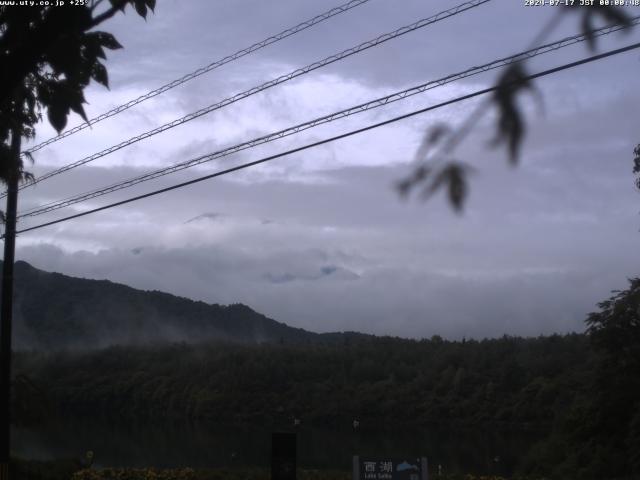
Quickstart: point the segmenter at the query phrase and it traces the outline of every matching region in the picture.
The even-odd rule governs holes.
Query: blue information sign
[[[353,459],[353,480],[427,480],[427,461],[425,457],[417,458],[413,457],[399,458],[371,458],[355,456]]]

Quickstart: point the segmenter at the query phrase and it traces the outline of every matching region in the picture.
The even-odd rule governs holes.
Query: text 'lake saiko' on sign
[[[387,459],[376,459],[355,457],[354,466],[354,480],[426,480],[426,458]]]

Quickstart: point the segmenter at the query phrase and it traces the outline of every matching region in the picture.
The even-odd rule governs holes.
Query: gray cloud
[[[325,183],[301,183],[270,180],[252,184],[224,179],[190,192],[180,191],[150,204],[130,207],[131,224],[120,219],[119,229],[110,228],[121,214],[116,210],[48,232],[44,228],[19,249],[19,256],[40,267],[93,278],[107,278],[140,288],[157,289],[211,302],[230,303],[241,301],[283,322],[318,331],[350,329],[401,335],[428,336],[436,333],[452,337],[547,333],[582,329],[584,317],[611,289],[623,287],[626,277],[634,275],[638,266],[629,261],[637,229],[633,190],[622,196],[620,186],[629,180],[625,170],[584,190],[582,182],[565,183],[548,174],[546,167],[560,173],[563,165],[551,162],[541,170],[539,163],[511,171],[485,153],[483,173],[473,180],[469,209],[463,217],[454,216],[440,197],[427,204],[400,202],[389,184],[403,172],[403,167],[350,167],[324,173]],[[225,204],[225,222],[184,222],[174,212],[191,211],[206,204]],[[585,179],[595,178],[601,165],[586,158],[581,173]],[[99,242],[91,252],[72,246],[79,239]]]
[[[406,174],[426,128],[443,121],[459,125],[477,102],[463,103],[362,135],[277,160],[271,164],[18,236],[18,256],[38,267],[88,278],[105,278],[145,289],[157,289],[210,302],[243,302],[277,320],[316,331],[352,330],[408,336],[446,335],[450,337],[582,331],[584,315],[613,288],[624,288],[626,278],[637,274],[638,196],[632,185],[631,153],[637,141],[637,54],[628,54],[537,81],[545,106],[543,115],[531,99],[523,101],[529,127],[520,166],[507,168],[504,152],[486,149],[496,120],[490,116],[478,125],[456,154],[476,167],[467,210],[458,218],[439,195],[425,205],[417,201],[400,202],[392,184]],[[554,9],[528,9],[510,1],[492,3],[300,78],[43,183],[21,194],[21,209],[107,185],[398,90],[520,51],[530,42]],[[109,64],[112,91],[91,87],[88,93],[90,115],[100,113],[207,63],[321,12],[332,5],[284,0],[277,4],[255,0],[183,2],[164,0],[146,23],[134,15],[119,16],[109,25],[126,48],[111,55]],[[34,171],[38,174],[82,157],[352,45],[434,13],[445,6],[413,0],[401,3],[373,0],[368,4],[190,83],[37,153]],[[200,174],[255,159],[438,102],[489,85],[498,73],[493,72],[382,108],[123,191],[54,214],[22,221],[24,227],[193,178]],[[534,61],[530,69],[538,70],[586,55],[585,46],[580,45]],[[638,40],[637,33],[603,39],[602,49]],[[567,15],[555,37],[577,32],[577,19]],[[38,140],[54,133],[42,125]]]
[[[204,220],[213,221],[220,219],[224,215],[219,213],[213,212],[208,212],[196,216],[189,219],[184,222],[185,223],[191,223],[191,222]]]

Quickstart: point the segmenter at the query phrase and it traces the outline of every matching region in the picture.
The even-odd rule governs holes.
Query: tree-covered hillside
[[[197,342],[215,339],[220,340],[255,343],[274,341],[314,341],[318,335],[274,321],[241,304],[226,306],[207,304],[156,291],[142,291],[108,281],[87,280],[39,270],[24,262],[15,262],[14,343],[17,349],[49,350],[102,348],[111,345],[145,345],[172,342]]]

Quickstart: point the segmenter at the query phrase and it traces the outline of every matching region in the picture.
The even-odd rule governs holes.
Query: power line
[[[368,2],[369,0],[351,0],[346,3],[321,14],[245,48],[222,58],[170,82],[160,87],[101,114],[58,135],[40,143],[31,148],[27,152],[32,153],[44,147],[76,133],[99,122],[122,112],[134,106],[198,77],[202,75],[263,48],[309,28],[335,16]]]
[[[160,189],[103,206],[17,231],[16,233],[23,233],[60,223],[150,197],[197,183],[274,160],[278,158],[302,151],[345,138],[358,134],[405,119],[495,91],[501,87],[493,86],[434,105],[399,116],[322,140],[276,154],[254,161],[220,171],[191,180]],[[534,74],[524,77],[519,81],[529,81],[578,66],[596,61],[612,56],[640,48],[640,42],[631,45],[593,56]]]
[[[473,67],[466,70],[376,99],[275,132],[208,154],[157,170],[95,190],[76,195],[32,208],[21,213],[18,218],[37,216],[104,195],[126,188],[217,159],[263,144],[298,133],[311,128],[359,113],[383,106],[458,80],[499,68],[557,50],[586,40],[587,36],[598,37],[610,34],[628,27],[615,25],[594,30],[588,34],[575,35],[479,66]],[[631,20],[631,26],[640,23],[640,15]]]
[[[379,36],[373,39],[348,49],[269,81],[216,103],[208,106],[168,123],[77,161],[45,174],[31,182],[20,187],[22,189],[100,158],[142,140],[180,125],[243,99],[280,84],[373,47],[400,36],[432,24],[489,2],[490,0],[471,0],[457,6],[388,33]]]

